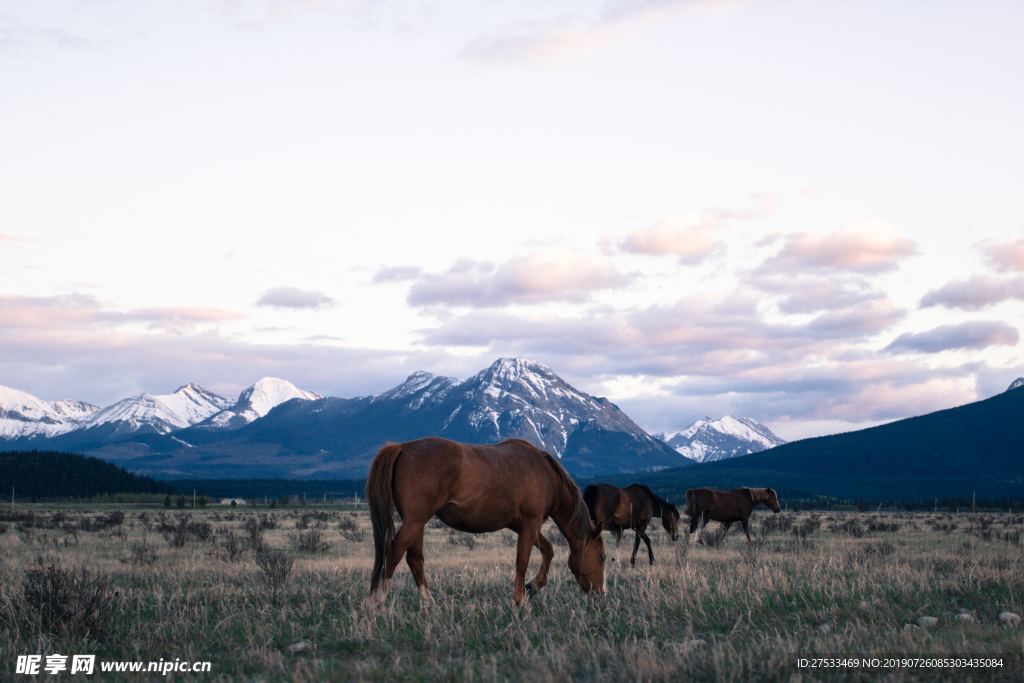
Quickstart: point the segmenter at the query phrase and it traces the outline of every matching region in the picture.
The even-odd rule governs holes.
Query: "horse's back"
[[[427,437],[401,444],[401,450],[395,469],[395,486],[418,491],[419,495],[432,494],[438,497],[468,497],[483,494],[510,495],[521,489],[532,489],[541,492],[547,491],[555,472],[546,460],[546,454],[525,441],[511,440],[492,445],[466,444],[439,437]]]

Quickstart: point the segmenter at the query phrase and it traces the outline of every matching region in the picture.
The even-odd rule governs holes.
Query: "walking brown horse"
[[[661,517],[663,527],[674,542],[678,536],[679,512],[675,506],[651,492],[645,485],[633,484],[622,489],[608,484],[595,484],[586,487],[583,496],[592,520],[615,533],[617,547],[624,529],[632,529],[635,533],[634,545],[631,558],[631,565],[635,565],[636,557],[641,539],[646,543],[650,564],[654,565],[654,556],[650,540],[645,531],[654,516]]]
[[[723,523],[725,532],[723,538],[734,522],[740,521],[748,542],[751,542],[749,531],[749,518],[754,508],[761,502],[775,513],[779,513],[781,510],[776,492],[771,488],[740,488],[724,491],[708,488],[697,488],[686,491],[687,504],[686,513],[690,518],[690,529],[691,535],[699,525],[703,528],[709,520],[719,521]]]
[[[513,601],[520,605],[527,590],[533,593],[545,585],[554,548],[540,530],[550,516],[569,543],[568,566],[584,592],[605,593],[604,561],[605,555],[600,525],[592,524],[579,490],[568,473],[554,457],[523,440],[510,439],[494,445],[471,445],[434,437],[384,446],[373,459],[366,486],[374,537],[375,557],[370,587],[372,604],[383,605],[390,579],[404,554],[423,601],[430,599],[424,571],[423,541],[425,524],[435,515],[448,526],[464,532],[481,533],[510,529],[518,534]],[[535,544],[543,555],[540,569],[529,585],[524,585],[531,552]],[[396,531],[392,510],[397,510],[403,524]]]

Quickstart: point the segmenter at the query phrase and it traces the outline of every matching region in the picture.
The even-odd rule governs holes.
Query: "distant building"
[[[224,498],[219,501],[219,505],[226,506],[243,506],[248,502],[242,498]]]

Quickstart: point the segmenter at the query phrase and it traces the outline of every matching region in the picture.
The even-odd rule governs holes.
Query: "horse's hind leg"
[[[429,593],[425,576],[423,550],[424,534],[422,528],[420,533],[409,547],[406,553],[406,560],[420,593],[421,602],[430,602],[432,599]]]
[[[420,565],[422,570],[422,544],[425,522],[414,522],[407,517],[401,526],[392,542],[388,563],[383,576],[385,582],[390,582],[397,567],[408,550],[410,550],[417,541],[420,545]],[[415,578],[416,571],[413,567],[414,559],[409,559],[409,565]]]
[[[537,574],[526,586],[527,593],[532,595],[541,589],[547,582],[547,576],[553,556],[553,548],[551,544],[542,533],[538,532],[535,546],[540,550],[542,557],[542,562]]]
[[[639,547],[641,540],[641,532],[635,530],[634,546],[632,551],[631,560],[631,565],[635,566],[636,557]]]

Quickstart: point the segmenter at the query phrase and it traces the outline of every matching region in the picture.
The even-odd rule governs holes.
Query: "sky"
[[[480,2],[237,0],[138,3],[130,0],[0,1],[0,382],[47,399],[76,398],[103,405],[139,392],[165,393],[190,380],[228,395],[269,374],[329,396],[378,394],[417,369],[466,378],[502,355],[543,361],[576,387],[612,399],[648,431],[680,429],[699,417],[738,414],[761,420],[787,439],[859,428],[991,396],[1024,373],[1020,336],[1024,315],[1024,61],[1024,4],[1018,2],[649,0]]]

